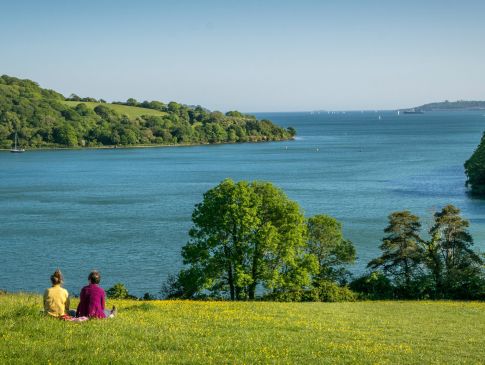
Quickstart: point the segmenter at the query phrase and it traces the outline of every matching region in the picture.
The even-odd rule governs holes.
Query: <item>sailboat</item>
[[[20,148],[17,146],[18,142],[17,132],[15,132],[15,144],[14,148],[10,150],[10,152],[15,153],[21,153],[25,151],[25,149],[21,148]]]

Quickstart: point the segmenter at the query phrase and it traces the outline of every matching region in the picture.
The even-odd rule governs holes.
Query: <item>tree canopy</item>
[[[463,298],[472,297],[480,289],[476,287],[481,274],[481,266],[483,262],[479,255],[472,249],[474,244],[473,239],[468,230],[469,222],[461,217],[459,209],[451,205],[447,205],[439,212],[435,213],[434,218],[434,223],[429,232],[432,238],[427,245],[428,250],[427,263],[434,283],[435,297]]]
[[[354,262],[356,257],[356,251],[354,246],[351,241],[344,238],[341,223],[334,218],[327,215],[321,214],[309,218],[307,223],[308,229],[308,252],[312,254],[316,257],[319,268],[316,280],[323,280],[338,281],[343,279],[349,275],[345,266]]]
[[[389,224],[384,231],[387,235],[383,238],[383,242],[380,247],[383,253],[381,256],[369,262],[368,266],[374,269],[381,268],[387,274],[391,276],[396,284],[402,287],[408,294],[411,290],[411,287],[414,280],[419,273],[419,266],[423,257],[422,239],[419,235],[419,231],[421,227],[418,216],[413,215],[408,211],[402,211],[400,212],[395,212],[389,215]]]
[[[265,289],[276,291],[310,284],[310,273],[315,270],[315,263],[311,256],[304,251],[306,230],[304,217],[297,204],[289,200],[283,192],[269,183],[259,182],[236,182],[228,179],[204,194],[203,201],[196,206],[192,218],[194,225],[189,234],[191,239],[182,252],[185,264],[189,265],[181,278],[198,276],[199,286],[196,291],[207,290],[217,295],[228,295],[232,300],[254,299],[257,287],[262,285]]]

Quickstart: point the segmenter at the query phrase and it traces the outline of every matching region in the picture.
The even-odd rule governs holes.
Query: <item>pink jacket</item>
[[[84,316],[92,318],[107,318],[104,312],[105,306],[105,292],[99,285],[95,284],[90,284],[82,288],[80,295],[80,301],[76,313],[76,317]]]

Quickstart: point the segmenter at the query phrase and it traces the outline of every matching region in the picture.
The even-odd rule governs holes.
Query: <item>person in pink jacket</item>
[[[92,271],[88,277],[89,284],[87,286],[83,287],[80,293],[80,301],[76,313],[76,317],[103,318],[113,318],[116,314],[116,310],[115,306],[111,311],[105,309],[105,301],[106,295],[104,289],[99,286],[101,276],[98,271]]]

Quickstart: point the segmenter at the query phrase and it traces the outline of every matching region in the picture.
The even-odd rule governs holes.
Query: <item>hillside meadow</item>
[[[245,364],[268,363],[341,364],[359,363],[368,364],[474,364],[485,363],[485,302],[390,302],[307,303],[159,301],[108,300],[108,304],[119,306],[119,316],[111,320],[93,320],[82,323],[71,323],[45,317],[41,313],[41,295],[8,294],[0,296],[0,363],[35,363],[70,364],[129,363],[212,364],[226,363]]]
[[[132,119],[143,116],[163,116],[167,114],[167,113],[158,110],[125,105],[106,103],[92,102],[70,101],[65,100],[60,102],[65,105],[74,108],[79,104],[84,104],[88,109],[92,110],[99,105],[103,105],[113,110],[121,115],[125,115]]]

